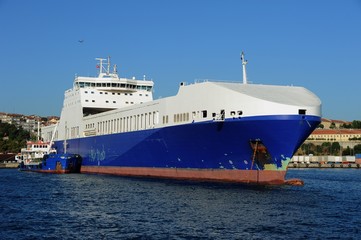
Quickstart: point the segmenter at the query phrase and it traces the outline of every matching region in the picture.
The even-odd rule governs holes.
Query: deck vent
[[[203,118],[207,118],[207,110],[203,110],[202,112],[202,116]]]
[[[225,118],[225,110],[222,109],[220,112],[220,118],[223,122]]]

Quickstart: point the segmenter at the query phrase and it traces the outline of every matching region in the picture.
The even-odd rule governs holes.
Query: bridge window
[[[300,115],[305,115],[306,114],[306,110],[304,109],[299,109],[299,111],[298,111]]]

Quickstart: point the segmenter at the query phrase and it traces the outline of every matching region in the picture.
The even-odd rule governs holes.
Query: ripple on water
[[[327,238],[358,239],[361,216],[357,210],[360,206],[361,188],[361,174],[358,170],[344,169],[343,171],[303,170],[292,170],[288,172],[288,178],[301,178],[306,182],[304,187],[287,186],[265,187],[215,183],[200,183],[164,180],[129,178],[100,175],[75,174],[71,175],[29,174],[12,170],[0,170],[3,185],[0,189],[0,200],[1,226],[0,239],[291,239],[322,239]]]

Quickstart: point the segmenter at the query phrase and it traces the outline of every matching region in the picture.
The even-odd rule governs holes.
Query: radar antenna
[[[106,59],[98,58],[95,59],[99,61],[99,65],[97,65],[97,67],[99,70],[99,74],[100,76],[103,72],[103,61],[107,60]]]

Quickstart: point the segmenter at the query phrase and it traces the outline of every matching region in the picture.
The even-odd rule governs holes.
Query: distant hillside
[[[0,121],[0,153],[16,153],[20,152],[21,148],[25,147],[26,145],[26,140],[30,139],[30,133],[27,131],[22,129],[22,127],[18,128],[15,125],[6,123],[1,123]]]

